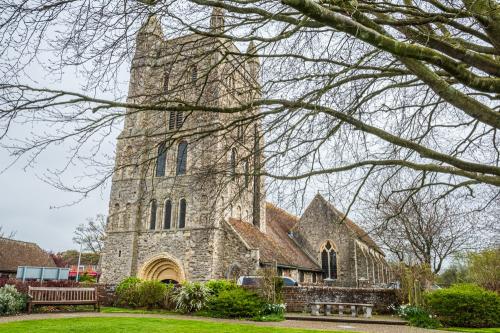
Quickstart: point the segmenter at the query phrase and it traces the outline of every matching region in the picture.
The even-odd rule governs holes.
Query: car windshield
[[[284,284],[286,286],[293,286],[295,285],[295,281],[291,280],[293,279],[287,278],[283,278]]]
[[[257,278],[249,277],[245,277],[242,282],[243,285],[257,285],[258,283],[258,282]]]

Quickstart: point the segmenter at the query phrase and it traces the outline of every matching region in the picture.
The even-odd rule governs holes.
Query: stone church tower
[[[231,261],[237,261],[251,272],[257,268],[259,258],[252,258],[253,252],[238,251],[238,237],[231,234],[227,220],[234,219],[246,222],[265,234],[266,228],[264,182],[258,175],[262,161],[260,150],[263,144],[260,123],[254,119],[259,111],[246,108],[244,112],[208,112],[222,108],[237,108],[259,97],[259,63],[254,46],[251,42],[245,55],[227,39],[212,36],[224,31],[224,15],[217,9],[211,14],[210,25],[211,36],[189,35],[169,40],[165,40],[158,18],[151,16],[137,34],[136,49],[131,68],[128,102],[142,107],[127,110],[124,127],[117,141],[115,172],[112,180],[107,237],[102,257],[102,283],[116,283],[129,276],[166,281],[200,281],[226,277]],[[167,107],[175,107],[176,111],[169,111]]]

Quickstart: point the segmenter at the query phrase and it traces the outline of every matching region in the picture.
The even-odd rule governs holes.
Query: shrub
[[[198,311],[203,308],[206,304],[210,296],[209,289],[204,285],[200,283],[183,283],[181,287],[176,290],[173,295],[174,300],[176,305],[176,309],[180,311],[185,313]]]
[[[211,295],[212,296],[216,297],[221,293],[219,292],[231,290],[238,288],[238,287],[234,281],[226,280],[220,279],[222,280],[211,280],[205,283],[205,285],[208,289]]]
[[[175,292],[175,285],[171,283],[165,285],[166,289],[165,294],[163,308],[169,310],[174,310],[176,307],[174,296]]]
[[[266,303],[256,294],[241,288],[237,288],[235,289],[223,291],[216,297],[211,298],[207,306],[210,316],[225,318],[252,318],[260,315]]]
[[[396,309],[398,315],[404,319],[408,320],[410,325],[425,328],[437,328],[441,326],[439,321],[430,314],[425,310],[417,306],[407,305],[402,305]]]
[[[138,307],[141,301],[140,298],[139,287],[142,281],[138,278],[132,277],[128,277],[121,281],[118,285],[116,289],[117,301],[117,305],[128,307]]]
[[[96,283],[96,278],[95,278],[91,276],[87,273],[83,273],[85,274],[80,275],[78,280],[80,280],[77,282],[86,283]]]
[[[286,304],[265,304],[264,309],[263,307],[262,314],[265,315],[283,315],[285,312],[286,308]]]
[[[149,309],[161,307],[164,305],[167,291],[167,286],[163,283],[159,281],[143,281],[138,285],[139,303],[139,307],[145,307]]]
[[[500,325],[500,296],[494,292],[487,291],[478,286],[467,284],[455,285],[449,288],[438,290],[425,294],[426,305],[431,312],[436,315],[443,324],[447,326],[474,327],[494,327]]]
[[[500,267],[500,248],[487,250],[477,253],[470,253],[468,256],[468,276],[470,280],[486,289],[493,291],[500,292],[500,269],[497,268]]]
[[[0,315],[8,315],[15,314],[19,312],[25,308],[26,304],[26,298],[23,294],[19,293],[15,287],[11,285],[6,285],[0,289]]]

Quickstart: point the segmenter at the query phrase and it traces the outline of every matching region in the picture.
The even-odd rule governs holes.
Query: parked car
[[[237,285],[246,286],[257,286],[262,279],[262,277],[260,276],[240,276],[238,280],[237,281]],[[293,279],[289,277],[278,277],[283,280],[284,286],[299,286],[298,282]]]

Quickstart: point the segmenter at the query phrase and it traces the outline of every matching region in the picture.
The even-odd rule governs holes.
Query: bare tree
[[[388,252],[400,262],[409,265],[427,265],[434,273],[438,273],[446,260],[462,252],[480,248],[482,239],[487,239],[491,234],[491,225],[496,222],[478,219],[478,217],[484,218],[484,215],[480,215],[464,208],[462,202],[454,200],[446,200],[434,201],[435,195],[429,190],[426,194],[422,191],[410,197],[392,195],[384,198],[370,209],[370,221],[372,232]]]
[[[14,239],[15,236],[17,232],[16,231],[12,231],[9,233],[5,232],[2,225],[0,225],[0,238]]]
[[[106,235],[106,216],[99,214],[92,218],[88,218],[86,224],[81,224],[75,229],[74,234],[73,241],[78,244],[82,246],[83,250],[90,251],[98,256],[101,253],[103,246],[104,239]]]
[[[67,165],[46,176],[54,185],[86,194],[102,185],[115,170],[107,155],[100,152],[103,142],[119,128],[126,108],[129,115],[140,112],[163,113],[176,110],[234,115],[235,120],[226,126],[199,129],[195,132],[224,134],[262,118],[266,169],[253,169],[275,181],[268,184],[278,198],[299,198],[288,193],[301,193],[312,184],[348,202],[348,214],[355,199],[363,195],[367,179],[387,181],[396,176],[406,179],[394,191],[400,196],[411,197],[431,187],[437,201],[452,195],[470,198],[482,210],[498,204],[500,176],[498,143],[500,76],[500,6],[493,0],[457,0],[323,1],[304,0],[260,1],[213,0],[169,1],[54,1],[29,0],[18,3],[7,0],[0,0],[0,131],[0,144],[11,151],[15,159],[25,157],[28,165],[47,149],[64,142],[72,148]],[[143,98],[125,100],[119,78],[131,63],[135,49],[141,42],[141,26],[155,16],[165,33],[154,33],[171,38],[193,32],[215,41],[213,52],[200,56],[217,58],[212,68],[199,74],[199,98],[183,98],[181,93],[153,92]],[[243,98],[240,104],[226,107],[204,103],[212,72],[234,53],[260,59],[262,68],[260,87],[253,99]],[[34,67],[60,82],[58,75],[73,70],[85,80],[81,88],[65,89],[47,80],[40,84],[28,74]],[[85,165],[86,181],[66,186],[63,173],[75,165]],[[225,11],[226,23],[213,30],[208,23],[213,8]],[[245,52],[227,46],[231,43],[244,46],[247,42],[256,43]],[[148,56],[154,60],[163,54],[150,46]],[[18,129],[32,127],[29,135],[18,135]],[[190,136],[193,132],[181,131],[178,136]]]

